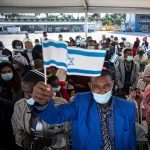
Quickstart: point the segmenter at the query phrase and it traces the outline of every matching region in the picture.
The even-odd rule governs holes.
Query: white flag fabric
[[[73,47],[68,47],[66,42],[58,42],[50,40],[43,42],[43,54],[44,66],[47,67],[54,66],[58,68],[62,68],[66,70],[68,75],[73,75],[92,76],[99,76],[101,73],[105,57],[106,51],[104,50],[92,50],[79,48]]]

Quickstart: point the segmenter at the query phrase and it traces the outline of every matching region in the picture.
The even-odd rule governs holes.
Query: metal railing
[[[23,18],[15,19],[8,19],[0,18],[0,22],[38,22],[36,21],[40,22],[44,22],[42,21],[47,22],[82,22],[86,20],[84,19],[21,19]]]

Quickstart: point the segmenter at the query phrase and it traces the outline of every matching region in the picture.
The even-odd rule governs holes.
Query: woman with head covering
[[[15,69],[12,64],[11,64],[8,62],[2,62],[4,63],[0,63],[0,97],[4,98],[12,102],[13,103],[14,103],[22,97],[21,86],[21,78],[15,70]]]
[[[135,56],[137,54],[137,50],[140,44],[140,41],[138,37],[136,37],[136,41],[134,43],[132,51],[133,51],[133,56]]]
[[[22,76],[23,76],[27,73],[32,69],[28,64],[27,60],[26,59],[22,54],[21,56],[21,53],[16,54],[18,55],[14,55],[12,61],[13,59],[13,65],[16,71]]]

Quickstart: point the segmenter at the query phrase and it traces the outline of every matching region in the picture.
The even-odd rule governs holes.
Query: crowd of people
[[[19,150],[23,149],[28,150],[70,150],[68,149],[80,150],[103,149],[116,150],[125,149],[136,150],[135,122],[142,124],[142,120],[146,120],[147,124],[147,138],[150,143],[150,47],[147,35],[141,42],[137,36],[134,43],[130,43],[126,38],[122,37],[121,41],[115,36],[107,37],[103,35],[100,41],[96,41],[90,36],[85,39],[80,36],[74,38],[70,37],[68,41],[63,41],[63,35],[59,33],[58,40],[68,43],[68,46],[89,49],[95,51],[101,51],[106,50],[106,55],[101,76],[93,78],[85,76],[67,75],[65,70],[54,67],[47,68],[47,81],[48,85],[44,85],[44,75],[42,49],[42,40],[48,40],[47,32],[43,32],[43,37],[32,42],[28,33],[22,41],[19,39],[12,41],[12,51],[6,48],[2,41],[0,41],[0,117],[1,121],[0,126],[0,149],[5,150]],[[143,110],[141,115],[141,109]]]

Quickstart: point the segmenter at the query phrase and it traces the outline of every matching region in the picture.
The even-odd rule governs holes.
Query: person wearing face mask
[[[59,34],[58,37],[59,41],[63,41],[63,37],[62,34]]]
[[[134,61],[138,64],[139,70],[141,72],[143,72],[145,68],[146,64],[147,66],[148,59],[147,55],[144,53],[144,49],[140,47],[138,50],[138,54],[134,57]]]
[[[17,72],[16,72],[14,67],[13,66],[13,65],[8,62],[2,62],[4,63],[0,63],[0,97],[3,98],[7,99],[8,100],[13,104],[23,96],[21,90],[21,78]]]
[[[34,103],[37,103],[32,99],[31,95],[32,96],[33,87],[36,83],[40,81],[44,81],[44,75],[42,72],[34,71],[34,70],[29,72],[29,73],[25,75],[21,84],[21,88],[24,93],[24,98],[23,98],[17,102],[16,102],[12,118],[12,122],[13,130],[15,136],[16,144],[22,147],[26,150],[43,150],[47,149],[56,150],[68,150],[68,142],[69,144],[67,133],[69,129],[70,131],[70,124],[66,123],[60,125],[52,124],[51,125],[46,123],[36,115],[37,114],[33,112],[34,107]],[[64,104],[68,102],[64,99],[59,97],[54,98],[55,105],[57,105]],[[49,78],[48,76],[47,81],[50,84],[54,84],[50,82],[53,81],[50,76]]]
[[[6,56],[10,55],[11,51],[8,53],[8,51],[7,51],[7,53],[4,54],[5,50],[8,50],[4,47],[4,45],[2,41],[0,41],[0,57],[2,57],[2,55],[5,55]],[[7,54],[9,54],[7,55]],[[6,54],[6,55],[5,54]],[[12,55],[12,54],[11,55]]]
[[[25,34],[25,38],[23,39],[23,43],[27,41],[32,41],[29,37],[29,33],[27,31]]]
[[[42,60],[43,59],[42,50],[42,46],[37,38],[36,40],[35,38],[35,47],[34,45],[32,53],[33,59],[33,60],[40,59]]]
[[[89,84],[91,91],[83,93],[77,93],[74,98],[74,99],[71,103],[62,105],[55,107],[53,101],[55,94],[52,90],[51,85],[47,84],[47,85],[42,82],[37,83],[34,87],[32,97],[37,103],[41,105],[42,111],[39,109],[35,109],[39,117],[49,124],[54,123],[58,123],[56,124],[62,123],[68,121],[72,121],[73,133],[72,142],[73,143],[72,148],[74,150],[104,150],[108,149],[115,150],[136,150],[136,145],[135,122],[135,113],[136,113],[134,104],[120,99],[116,97],[112,96],[112,91],[114,83],[111,78],[109,71],[102,71],[101,76],[95,77],[92,78]],[[50,101],[48,107],[44,109],[45,105]]]
[[[107,38],[106,41],[107,42],[103,45],[102,50],[106,50],[106,54],[105,59],[107,61],[109,61],[115,52],[115,47],[110,44],[111,41],[110,38]]]
[[[60,82],[58,77],[54,75],[53,74],[50,78],[51,85],[54,87],[52,89],[55,93],[56,91],[56,96],[61,97],[68,101],[70,100],[69,94],[68,93],[65,87],[66,86],[65,82],[62,81]]]
[[[18,40],[14,40],[13,42],[12,40],[12,46],[13,50],[12,53],[13,55],[17,55],[17,54],[22,52],[23,50],[24,52],[23,45],[22,41]]]
[[[132,49],[130,48],[125,48],[124,51],[124,59],[121,60],[116,64],[115,69],[115,80],[117,87],[118,93],[119,93],[123,96],[124,94],[124,96],[129,94],[129,91],[132,87],[132,89],[136,88],[138,79],[138,75],[139,71],[138,65],[134,62],[133,58]]]
[[[24,43],[26,50],[25,48],[24,55],[26,58],[29,64],[31,64],[29,63],[33,61],[33,57],[32,53],[33,49],[33,45],[31,41],[27,41]]]
[[[29,64],[26,58],[20,53],[16,54],[18,55],[14,55],[12,59],[13,65],[15,69],[18,73],[18,75],[19,73],[22,77],[32,69],[29,65]]]
[[[88,39],[88,41],[86,45],[87,49],[92,50],[96,49],[95,48],[95,44],[96,45],[95,41],[91,39]]]
[[[119,54],[119,47],[120,49],[118,37],[114,37],[114,39],[112,43],[111,44],[114,48],[115,49],[115,53],[118,54]]]
[[[47,32],[44,31],[43,33],[43,37],[42,37],[40,42],[43,43],[43,41],[48,40],[48,37]]]
[[[12,52],[8,49],[4,48],[2,51],[2,55],[7,57],[9,60],[9,62],[12,62]]]

